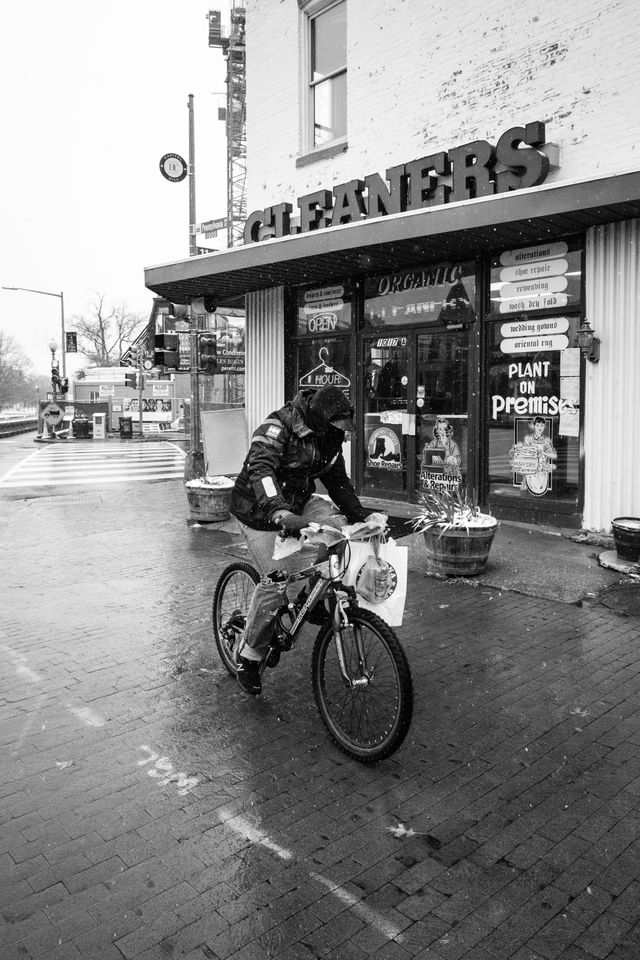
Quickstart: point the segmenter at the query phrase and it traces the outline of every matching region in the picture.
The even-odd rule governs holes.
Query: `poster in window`
[[[522,492],[539,498],[552,490],[552,476],[556,468],[557,452],[553,442],[553,418],[538,415],[528,419],[516,418],[514,424],[515,442],[509,453],[510,463],[514,478],[514,486],[519,486]]]
[[[460,430],[460,421],[439,416],[430,420],[427,425],[423,422],[428,418],[422,418],[423,423],[427,428],[426,441],[421,450],[419,481],[420,489],[442,490],[455,491],[459,490],[462,477],[461,469],[462,457],[460,444],[462,437],[456,437],[456,427]]]

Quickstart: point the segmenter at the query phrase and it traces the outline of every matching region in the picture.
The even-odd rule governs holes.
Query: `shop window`
[[[490,312],[506,318],[524,314],[531,315],[577,309],[581,308],[582,282],[582,245],[580,240],[568,241],[557,241],[504,251],[491,261]]]
[[[578,313],[582,305],[582,245],[579,237],[502,251],[491,263],[488,390],[488,430],[489,442],[488,475],[490,496],[510,509],[515,506],[522,515],[539,516],[544,513],[575,511],[579,499],[580,389],[581,359],[577,341]]]
[[[475,264],[446,263],[428,266],[367,279],[365,285],[365,301],[364,316],[367,326],[375,328],[391,326],[405,326],[409,324],[434,324],[453,328],[473,322],[476,318],[475,305]]]
[[[580,351],[577,344],[578,317],[547,317],[490,324],[490,359],[488,384],[489,470],[489,489],[492,496],[528,501],[577,503],[579,483],[580,387]],[[519,331],[524,323],[528,328],[525,336]]]
[[[312,1],[304,5],[305,27],[305,81],[305,128],[303,138],[305,150],[310,150],[346,138],[347,128],[346,0],[334,3]]]
[[[322,287],[302,290],[298,293],[297,304],[297,321],[296,332],[298,336],[313,336],[322,338],[336,334],[350,331],[352,322],[353,287],[350,283],[346,282]]]
[[[350,358],[350,338],[328,338],[300,341],[297,346],[297,390],[308,388],[318,388],[329,385],[336,386],[351,397]]]

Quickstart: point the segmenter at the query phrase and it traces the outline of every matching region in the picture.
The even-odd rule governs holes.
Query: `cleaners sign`
[[[546,141],[545,123],[535,120],[522,126],[515,126],[502,133],[495,144],[481,139],[387,168],[384,179],[378,172],[335,185],[332,189],[322,188],[297,198],[297,216],[293,216],[293,205],[286,201],[252,212],[245,223],[244,234],[245,244],[403,212],[533,187],[543,183],[551,169],[559,166],[557,145]]]

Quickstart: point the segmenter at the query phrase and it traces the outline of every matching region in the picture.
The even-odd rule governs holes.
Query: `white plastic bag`
[[[370,602],[358,592],[358,583],[371,557],[376,557],[371,543],[353,542],[349,543],[350,556],[348,565],[342,580],[345,585],[354,587],[358,596],[358,603],[364,608],[371,610],[392,626],[400,626],[402,623],[406,599],[407,583],[408,550],[406,546],[398,546],[393,539],[380,544],[378,557],[389,565],[390,571],[387,581],[387,596],[380,602]]]

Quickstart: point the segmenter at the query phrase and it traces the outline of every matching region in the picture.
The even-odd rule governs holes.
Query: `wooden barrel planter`
[[[497,527],[495,518],[489,526],[451,527],[443,532],[441,528],[436,527],[423,531],[429,572],[444,576],[474,576],[482,573],[486,568],[489,554]]]
[[[630,517],[618,517],[612,521],[613,536],[617,554],[620,559],[637,563],[640,562],[640,518]]]
[[[224,522],[230,518],[229,504],[234,481],[228,481],[228,485],[208,485],[196,480],[185,483],[191,519],[200,523]]]

